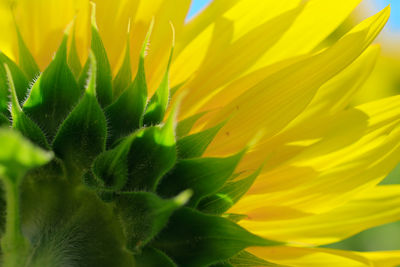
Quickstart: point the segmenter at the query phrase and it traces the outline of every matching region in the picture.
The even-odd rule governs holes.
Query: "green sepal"
[[[70,69],[74,75],[75,79],[79,79],[79,76],[82,70],[82,66],[79,58],[78,51],[76,44],[75,31],[75,23],[73,28],[70,49],[68,55],[68,65],[70,68]]]
[[[106,118],[96,98],[96,59],[91,51],[90,56],[91,65],[89,82],[84,95],[76,106],[61,125],[54,139],[53,145],[53,149],[58,156],[63,159],[67,166],[73,169],[84,169],[89,167],[96,156],[104,151],[107,132]]]
[[[260,173],[262,168],[260,168],[251,174],[247,177],[239,180],[231,180],[226,183],[217,193],[211,196],[204,198],[199,204],[197,208],[203,212],[213,214],[222,214],[235,204],[250,188],[253,183]]]
[[[23,101],[26,96],[29,86],[28,80],[25,75],[13,61],[0,51],[0,110],[4,115],[9,116],[9,112],[8,107],[10,90],[9,89],[7,76],[6,72],[4,68],[4,64],[8,65],[10,71],[12,75],[14,86],[15,84],[16,93],[20,103]]]
[[[171,214],[180,207],[185,204],[190,197],[190,192],[186,191],[172,199],[162,199],[150,192],[134,192],[122,193],[116,197],[115,205],[116,205],[118,214],[121,219],[125,235],[128,241],[127,245],[131,250],[135,250],[146,245],[151,240],[165,227]]]
[[[125,191],[142,190],[155,191],[162,177],[174,166],[176,159],[176,146],[174,132],[174,121],[175,111],[173,111],[165,124],[161,127],[153,127],[147,128],[137,134],[135,139],[133,141],[127,157],[128,171],[128,179],[124,189]],[[181,192],[188,188],[184,188]],[[177,191],[175,195],[179,193]]]
[[[204,152],[212,141],[221,128],[225,125],[225,121],[213,127],[197,133],[186,136],[178,140],[177,143],[178,157],[183,159],[188,158],[193,158],[202,156]]]
[[[166,254],[159,250],[149,246],[146,246],[141,252],[140,254],[135,255],[135,260],[136,266],[141,267],[177,267],[177,266]]]
[[[91,49],[95,56],[97,63],[96,88],[96,92],[98,101],[103,108],[107,106],[111,103],[113,99],[112,84],[112,75],[110,63],[109,63],[106,51],[101,38],[96,24],[95,11],[95,5],[92,1],[92,21],[91,30],[92,34],[91,45]]]
[[[139,58],[138,70],[134,81],[123,92],[113,104],[106,108],[105,112],[109,121],[110,131],[110,144],[111,143],[119,138],[124,136],[141,127],[143,123],[143,116],[147,100],[147,85],[146,81],[144,61],[146,49],[149,41],[153,25],[151,24],[143,44]]]
[[[127,160],[131,145],[136,136],[137,133],[135,133],[125,138],[115,147],[102,153],[95,159],[93,164],[92,169],[97,186],[96,186],[98,190],[116,191],[122,190],[126,183],[128,178],[128,167]]]
[[[37,124],[30,119],[23,111],[19,103],[17,94],[15,86],[13,81],[12,74],[7,64],[3,66],[5,70],[7,78],[7,84],[9,85],[11,93],[11,109],[10,109],[12,121],[12,127],[20,131],[23,135],[29,139],[34,143],[46,149],[50,149],[46,138],[44,134]]]
[[[23,174],[30,169],[46,164],[52,159],[53,153],[44,150],[36,146],[25,138],[17,131],[7,128],[0,128],[0,176],[4,179],[8,178],[12,183],[18,183],[21,181],[15,181],[15,179],[23,178]]]
[[[168,255],[180,266],[190,267],[201,266],[206,266],[230,258],[247,247],[252,246],[272,246],[281,244],[282,243],[264,239],[252,234],[243,228],[228,220],[217,216],[207,215],[189,208],[183,208],[176,211],[171,217],[167,226],[151,244],[155,247],[163,251]]]
[[[8,126],[10,125],[10,121],[9,120],[6,116],[1,113],[0,114],[0,126]]]
[[[261,267],[266,266],[273,267],[277,267],[284,266],[278,264],[272,263],[262,259],[246,251],[242,251],[237,254],[228,260],[226,261],[228,262],[234,266],[239,267],[251,267],[256,266]]]
[[[173,113],[166,124],[162,127],[152,127],[142,129],[120,140],[114,148],[99,155],[94,162],[92,169],[96,179],[99,181],[103,190],[114,191],[148,190],[154,191],[161,177],[174,165],[176,157],[176,153],[173,124]],[[146,168],[149,164],[152,168]]]
[[[229,213],[224,213],[226,214],[221,215],[225,218],[231,221],[236,223],[244,219],[247,219],[248,217],[249,216],[245,214]]]
[[[196,114],[189,117],[183,120],[178,122],[176,129],[176,135],[178,140],[183,137],[187,135],[190,131],[194,125],[201,117],[207,113],[208,112],[202,112],[197,114]]]
[[[123,62],[116,76],[113,81],[113,95],[114,99],[117,99],[127,87],[131,84],[132,78],[131,65],[130,56],[130,52],[129,29],[127,39],[125,54]]]
[[[18,41],[19,63],[19,65],[21,69],[24,73],[30,82],[34,80],[40,73],[40,70],[36,62],[25,43],[21,34],[17,26],[16,27],[17,37]]]
[[[159,86],[147,105],[146,110],[144,116],[144,125],[155,125],[159,123],[163,120],[166,110],[168,106],[170,92],[169,83],[169,72],[173,55],[174,48],[174,44],[175,36],[173,37],[173,41],[165,73]],[[174,29],[172,34],[174,35]]]
[[[161,196],[170,197],[186,189],[193,189],[193,195],[188,204],[190,206],[195,207],[201,199],[217,192],[225,183],[232,174],[238,164],[244,153],[242,150],[241,152],[232,156],[224,158],[206,158],[184,159],[178,161],[170,173],[169,173],[163,178],[157,191]]]
[[[68,36],[65,34],[62,42],[56,54],[54,59],[34,84],[30,92],[30,94],[23,106],[23,111],[36,122],[45,132],[50,141],[53,139],[59,126],[78,101],[81,95],[81,92],[72,73],[67,64],[67,46]]]

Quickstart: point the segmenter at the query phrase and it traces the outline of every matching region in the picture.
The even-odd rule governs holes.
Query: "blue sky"
[[[379,9],[379,10],[383,8],[389,4],[391,4],[392,14],[388,26],[393,30],[400,31],[400,0],[373,0],[376,4],[377,9]],[[188,15],[188,19],[194,15],[211,1],[212,0],[193,0],[191,8]]]
[[[374,0],[378,9],[382,9],[383,8],[389,4],[391,5],[391,16],[389,20],[388,25],[392,30],[400,31],[400,0]]]
[[[188,18],[190,18],[194,15],[205,6],[210,2],[212,1],[210,0],[193,0],[192,3],[191,8],[188,15]]]

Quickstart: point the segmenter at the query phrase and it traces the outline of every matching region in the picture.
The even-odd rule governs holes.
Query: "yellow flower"
[[[400,96],[394,96],[352,107],[347,106],[370,73],[379,54],[379,46],[369,46],[385,25],[391,11],[387,8],[356,26],[335,43],[321,50],[316,49],[352,12],[361,0],[264,0],[214,0],[205,10],[189,21],[185,21],[191,0],[122,0],[116,1],[96,0],[97,25],[115,78],[124,60],[128,23],[132,72],[136,73],[141,48],[150,24],[154,23],[145,63],[149,95],[154,93],[163,78],[168,61],[172,43],[171,22],[175,30],[176,44],[169,74],[171,87],[177,89],[171,100],[173,104],[184,93],[178,116],[180,122],[190,118],[196,118],[190,133],[203,131],[223,122],[223,126],[208,147],[204,156],[211,157],[232,155],[246,146],[250,147],[235,172],[239,181],[263,168],[248,192],[227,212],[246,216],[237,223],[253,233],[271,240],[281,241],[286,245],[248,248],[248,252],[270,262],[292,266],[395,266],[400,263],[400,251],[363,253],[320,248],[316,246],[334,243],[369,228],[400,219],[400,185],[377,185],[396,165],[400,156]],[[65,28],[72,21],[80,63],[85,62],[89,54],[90,32],[90,2],[82,0],[65,1],[37,0],[0,0],[0,50],[11,58],[20,62],[15,24],[41,71],[46,68],[62,40]]]

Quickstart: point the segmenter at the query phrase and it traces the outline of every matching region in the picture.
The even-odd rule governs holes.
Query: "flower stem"
[[[6,226],[5,233],[1,242],[1,246],[3,254],[4,266],[7,267],[18,267],[23,266],[29,252],[30,245],[28,241],[22,234],[21,228],[20,211],[20,201],[19,186],[18,179],[13,180],[9,179],[3,179],[4,184],[6,193]]]

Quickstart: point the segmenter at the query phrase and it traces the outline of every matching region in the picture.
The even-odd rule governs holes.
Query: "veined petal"
[[[296,20],[296,24],[286,33],[284,38],[274,48],[280,53],[272,52],[273,57],[269,56],[269,63],[276,62],[283,59],[297,55],[309,52],[334,30],[350,13],[361,0],[356,0],[348,1],[344,0],[338,1],[329,0],[329,1],[319,0],[303,1],[299,0],[267,1],[248,0],[244,1],[232,0],[216,0],[205,11],[186,25],[184,29],[182,39],[178,40],[177,55],[181,51],[180,47],[187,47],[182,51],[184,55],[178,59],[175,70],[173,65],[173,77],[177,78],[171,82],[177,84],[187,79],[191,72],[195,71],[204,58],[206,51],[201,48],[208,47],[212,39],[211,35],[205,33],[211,33],[212,23],[216,18],[222,18],[235,24],[231,37],[228,41],[234,42],[255,28],[269,20],[285,12],[294,8],[303,2],[307,3],[305,9],[300,17]],[[230,33],[222,29],[218,39],[227,39]],[[187,68],[187,56],[191,55],[190,61],[192,67]],[[184,68],[189,71],[185,73],[179,71],[184,63]],[[229,29],[229,24],[226,24],[225,29]],[[197,39],[194,33],[199,34]],[[264,67],[267,62],[261,63]],[[174,73],[176,69],[180,73]],[[285,49],[291,51],[286,53]],[[264,54],[266,50],[260,53]]]
[[[289,125],[296,124],[303,120],[314,118],[323,114],[333,114],[341,111],[348,105],[354,95],[365,82],[368,78],[374,68],[375,64],[380,52],[380,48],[377,44],[369,47],[364,53],[347,68],[330,80],[320,88],[308,107]]]
[[[286,163],[276,167],[272,161],[269,169],[268,163],[264,173],[260,175],[247,195],[240,200],[233,208],[232,212],[252,210],[262,207],[264,202],[272,205],[286,206],[306,212],[319,213],[329,210],[349,200],[354,193],[371,187],[378,183],[396,166],[397,160],[400,155],[400,146],[397,141],[400,136],[399,122],[400,118],[400,97],[396,96],[377,101],[337,114],[331,118],[323,117],[307,124],[301,125],[302,131],[298,128],[298,138],[273,148],[272,152],[277,151],[275,156],[286,159]],[[308,139],[316,139],[313,144],[306,144]],[[292,141],[304,141],[304,145],[299,142]],[[280,159],[275,159],[275,165]],[[280,154],[280,150],[286,150]]]
[[[239,224],[250,231],[256,234],[268,238],[288,242],[293,244],[322,245],[336,242],[369,228],[387,223],[396,221],[400,219],[400,185],[392,185],[390,186],[377,186],[360,194],[346,204],[325,213],[294,219],[269,221],[268,215],[268,202],[266,202],[266,207],[247,212],[249,219],[241,220]]]
[[[207,151],[211,154],[223,154],[235,151],[242,147],[260,130],[264,131],[264,138],[271,137],[283,128],[301,112],[302,112],[312,99],[319,87],[346,67],[362,53],[383,27],[389,16],[388,8],[360,24],[333,46],[318,54],[305,59],[267,77],[261,82],[238,97],[229,104],[220,110],[214,118],[208,121],[204,126],[209,127],[231,116],[231,118],[216,137]]]
[[[15,48],[17,48],[16,32],[12,16],[13,13],[15,17],[15,22],[18,26],[25,41],[41,69],[48,65],[63,36],[65,27],[72,21],[78,10],[83,10],[85,5],[90,3],[83,0],[59,1],[37,0],[38,1],[23,0],[13,1],[1,0],[1,5],[9,14],[1,19],[9,21],[5,22],[1,22],[1,26],[7,25],[11,26],[2,31],[1,39],[10,44],[14,44],[14,48],[10,56],[16,59],[17,52]]]
[[[287,126],[284,130],[274,137],[259,144],[242,161],[239,169],[249,170],[257,168],[266,158],[268,154],[274,151],[274,156],[269,157],[269,166],[275,166],[280,165],[292,157],[300,153],[310,145],[321,140],[324,135],[333,129],[343,128],[346,131],[347,145],[361,136],[360,127],[366,126],[362,123],[354,124],[353,121],[365,122],[365,118],[362,114],[350,113],[346,113],[346,115],[340,115],[333,120],[327,117],[340,113],[347,105],[353,96],[368,77],[372,70],[380,49],[377,45],[369,47],[356,61],[322,86],[317,92],[315,96],[306,109]],[[229,99],[228,91],[223,92],[222,99]],[[347,120],[346,126],[340,123]],[[354,118],[350,121],[349,116]],[[234,86],[228,89],[235,89]],[[319,128],[314,126],[319,124]],[[240,85],[235,88],[239,89]]]

